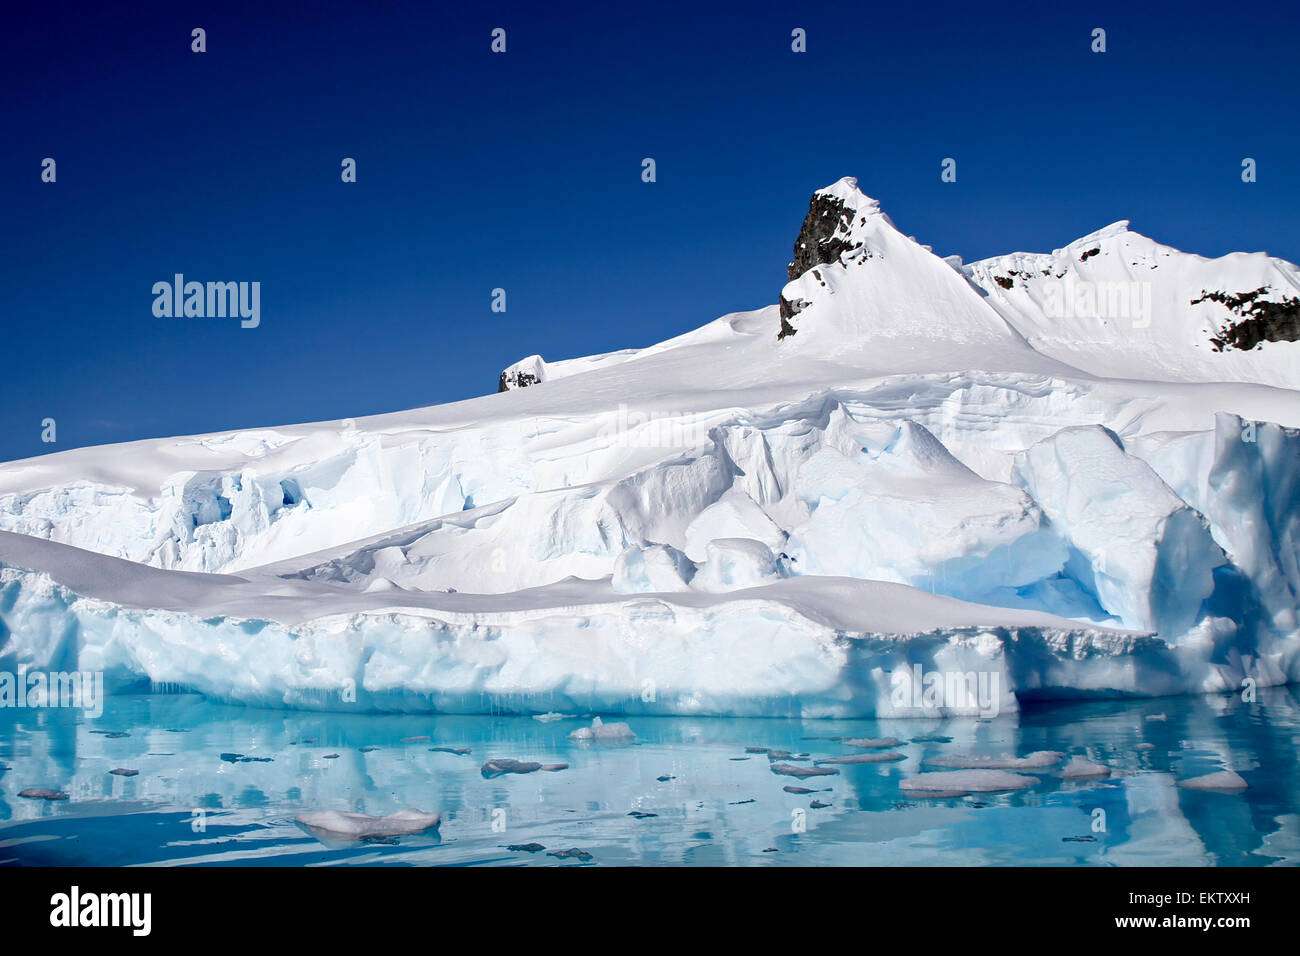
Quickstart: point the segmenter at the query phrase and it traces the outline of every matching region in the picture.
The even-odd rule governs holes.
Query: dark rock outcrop
[[[842,201],[831,196],[815,193],[810,202],[810,207],[794,246],[794,259],[787,265],[788,281],[793,281],[818,265],[837,262],[842,254],[860,248],[862,243],[849,241],[850,228],[856,212]]]
[[[1215,350],[1221,352],[1227,349],[1250,350],[1266,341],[1300,341],[1300,297],[1283,297],[1279,303],[1260,299],[1271,291],[1267,285],[1251,291],[1233,294],[1220,291],[1202,291],[1202,295],[1189,304],[1196,305],[1209,301],[1224,305],[1241,318],[1241,321],[1231,321],[1210,338]]]
[[[851,240],[851,227],[858,212],[840,199],[818,192],[812,196],[807,214],[794,245],[793,259],[787,266],[787,281],[793,281],[819,265],[838,262],[843,254],[861,249],[863,242]],[[790,320],[810,304],[804,299],[788,300],[783,293],[779,301],[781,322],[778,340],[783,339],[798,332]]]
[[[503,392],[536,384],[540,381],[537,375],[524,371],[507,369],[500,374],[498,392]]]

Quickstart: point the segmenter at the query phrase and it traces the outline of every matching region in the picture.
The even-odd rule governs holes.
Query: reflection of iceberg
[[[1254,705],[1230,698],[1087,702],[1036,708],[997,723],[966,719],[826,723],[780,719],[637,718],[635,747],[590,746],[567,738],[569,728],[521,717],[354,715],[219,706],[192,695],[112,696],[101,721],[84,722],[74,713],[50,713],[37,723],[0,709],[0,743],[10,769],[0,776],[0,833],[5,859],[75,863],[327,862],[520,863],[501,844],[538,842],[549,850],[580,846],[603,862],[744,864],[769,847],[780,848],[778,864],[1253,864],[1284,858],[1296,824],[1298,784],[1291,737],[1298,711],[1290,689],[1270,689]],[[1043,769],[1032,789],[944,797],[903,786],[942,753],[1027,755],[1046,750],[1084,754],[1113,768],[1111,779],[1067,780],[1054,768]],[[398,742],[421,731],[438,744],[570,765],[568,771],[483,777],[478,761]],[[1252,788],[1238,793],[1208,793],[1176,788],[1174,781],[1228,766],[1241,768]],[[439,810],[442,825],[421,834],[396,836],[383,821],[405,805]],[[71,798],[57,804],[17,799],[17,791],[37,783],[60,788]],[[901,753],[902,761],[815,767],[813,760]],[[276,758],[270,763],[224,763],[222,751],[255,751]],[[899,735],[895,750],[849,746],[888,731]],[[775,765],[749,747],[777,755],[809,751],[808,762]],[[634,826],[628,810],[656,812],[658,823]],[[357,820],[310,817],[326,808],[359,815]],[[1131,746],[1147,734],[1161,749],[1144,755]],[[829,771],[802,783],[780,770]],[[128,779],[106,772],[125,763],[141,773]],[[1142,720],[1154,709],[1168,713],[1167,723]],[[120,738],[90,731],[129,731]],[[973,775],[1009,772],[980,767]],[[832,806],[813,811],[814,798]]]
[[[1224,770],[1178,781],[1178,786],[1188,789],[1211,791],[1234,791],[1247,789],[1248,783],[1238,774],[1231,770]]]
[[[296,821],[309,830],[329,836],[358,840],[408,835],[426,832],[439,826],[441,819],[439,813],[426,813],[410,807],[382,817],[332,810],[305,812],[297,816]]]
[[[1209,861],[1205,844],[1182,810],[1180,794],[1171,775],[1162,773],[1142,773],[1124,779],[1124,812],[1108,811],[1105,819],[1108,832],[1116,834],[1117,840],[1107,842],[1105,858],[1108,863],[1133,866],[1168,865],[1206,865]]]
[[[1293,865],[1300,864],[1300,814],[1282,814],[1275,819],[1279,828],[1264,837],[1258,850],[1260,856],[1275,857],[1278,865]]]
[[[1011,791],[1029,788],[1039,783],[1039,778],[1003,770],[966,769],[949,771],[921,773],[903,780],[900,785],[902,790],[922,793],[931,791],[944,792],[988,792]]]

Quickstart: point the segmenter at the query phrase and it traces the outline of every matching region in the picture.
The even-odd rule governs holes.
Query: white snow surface
[[[853,250],[794,279],[782,295],[804,303],[781,341],[777,306],[726,316],[655,346],[556,362],[533,356],[518,365],[541,383],[461,402],[366,418],[91,447],[0,465],[0,669],[103,669],[111,686],[184,687],[232,701],[291,707],[494,712],[749,714],[844,716],[962,713],[960,704],[894,700],[890,679],[898,668],[994,675],[1002,713],[1027,697],[1236,691],[1247,677],[1264,686],[1300,679],[1300,343],[1266,342],[1252,351],[1213,351],[1206,330],[1225,320],[1226,306],[1189,302],[1207,290],[1295,295],[1300,269],[1257,252],[1209,260],[1158,245],[1117,223],[1049,255],[1017,254],[963,266],[907,239],[850,178],[824,190],[853,213],[843,231]],[[1116,300],[1093,312],[1060,304],[1067,277]],[[1121,282],[1134,282],[1123,322],[1113,316]]]

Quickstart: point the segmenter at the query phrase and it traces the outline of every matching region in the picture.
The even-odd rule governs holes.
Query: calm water
[[[37,864],[418,864],[569,865],[628,864],[781,865],[888,864],[1266,865],[1300,863],[1300,692],[1286,688],[1262,691],[1255,703],[1220,697],[1051,705],[993,721],[807,721],[752,719],[634,718],[636,739],[630,744],[572,742],[566,734],[590,721],[539,722],[530,718],[311,714],[221,706],[187,694],[114,697],[98,720],[70,710],[0,710],[0,858],[0,862]],[[1031,771],[1041,783],[1023,792],[921,800],[898,787],[939,753],[1025,754],[1038,749],[1085,755],[1114,769],[1110,779],[1072,783],[1055,771]],[[378,842],[321,841],[293,822],[300,812],[332,808],[381,816],[407,806],[443,814],[440,832]],[[840,775],[802,780],[774,774],[764,754],[746,754],[745,747],[768,747],[820,757],[862,752],[826,737],[897,736],[905,761],[840,767]],[[1235,769],[1251,786],[1242,793],[1201,792],[1177,788],[1174,781],[1227,768]],[[484,778],[479,770],[486,758],[568,762],[569,770]],[[36,786],[68,793],[59,803],[20,798],[18,792]],[[590,853],[591,863],[546,855],[570,847]],[[829,787],[831,792],[791,795],[784,786]],[[272,760],[228,763],[223,752]],[[430,747],[471,748],[468,756],[430,751]],[[504,848],[533,842],[546,848],[533,853]],[[139,770],[135,777],[112,776],[113,767]],[[938,735],[952,740],[911,742],[913,737]]]

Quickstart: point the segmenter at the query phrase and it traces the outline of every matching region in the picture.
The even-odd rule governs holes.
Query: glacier
[[[186,689],[224,701],[297,709],[842,717],[975,714],[958,701],[898,701],[892,681],[906,671],[997,675],[999,713],[1042,698],[1227,692],[1300,680],[1300,342],[1283,339],[1230,348],[1234,297],[1256,290],[1281,309],[1300,292],[1300,268],[1258,252],[1207,259],[1158,244],[1118,222],[1050,253],[1018,253],[964,265],[907,237],[848,177],[813,195],[777,305],[728,315],[654,346],[549,362],[534,354],[502,372],[496,393],[467,401],[352,420],[262,428],[80,449],[0,465],[0,671],[102,671],[109,689]]]

